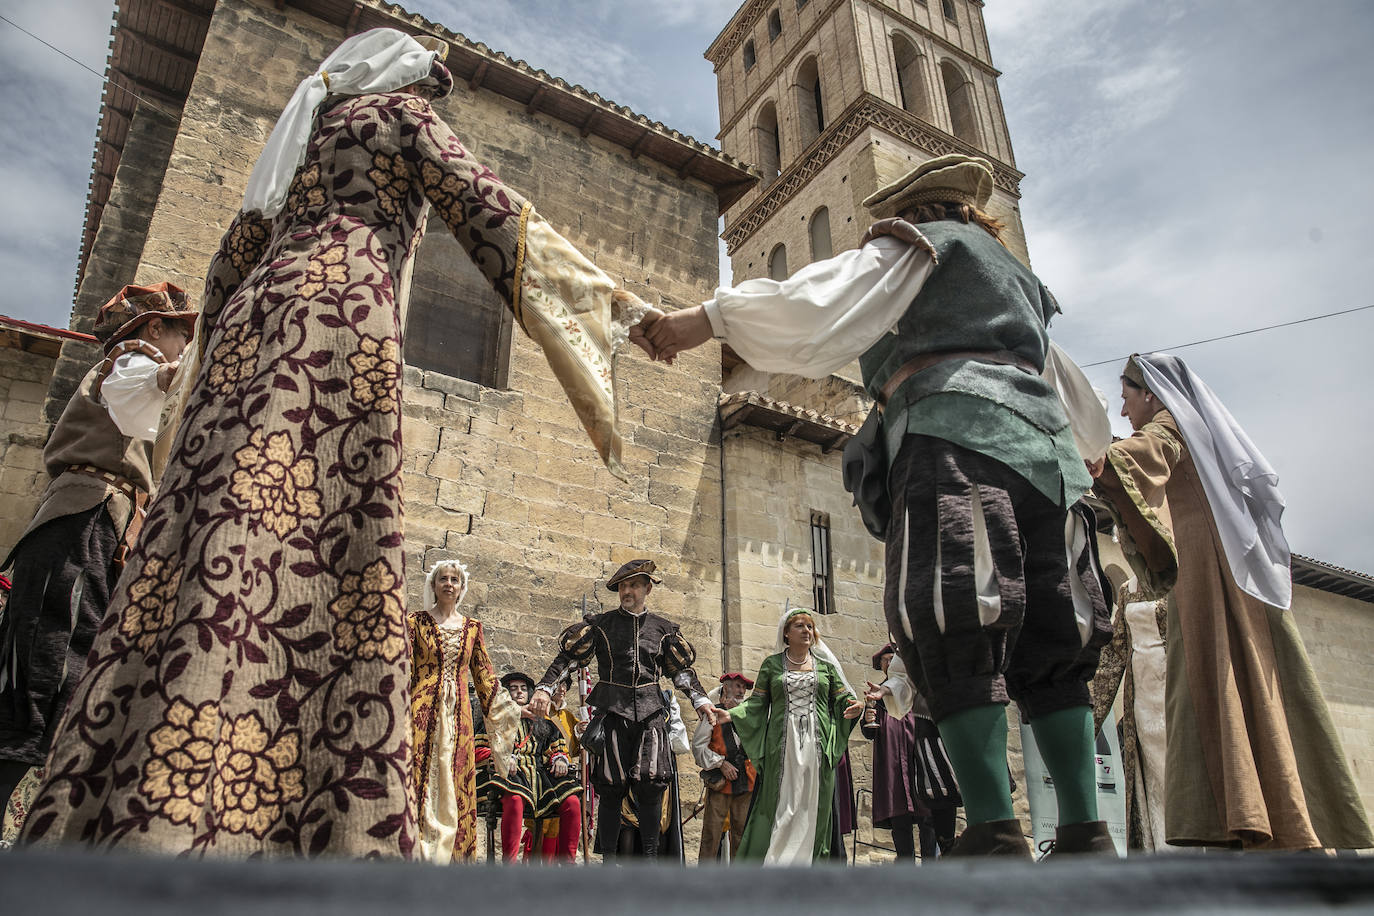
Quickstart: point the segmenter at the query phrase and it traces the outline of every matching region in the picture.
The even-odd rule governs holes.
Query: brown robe
[[[1158,591],[1173,586],[1168,609],[1166,661],[1166,841],[1175,845],[1239,845],[1249,848],[1369,847],[1374,843],[1350,770],[1291,613],[1267,605],[1240,590],[1232,576],[1200,478],[1171,414],[1163,410],[1130,438],[1113,444],[1096,491],[1110,502],[1121,524],[1123,546],[1144,585]]]

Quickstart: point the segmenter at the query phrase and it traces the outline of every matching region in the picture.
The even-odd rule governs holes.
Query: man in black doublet
[[[586,701],[595,712],[582,741],[593,757],[588,775],[599,796],[598,832],[604,859],[613,858],[619,832],[621,805],[627,793],[632,794],[640,811],[658,811],[674,770],[665,706],[659,691],[660,677],[667,677],[690,700],[700,716],[714,723],[714,710],[692,666],[696,655],[676,624],[644,609],[648,593],[661,581],[654,576],[654,561],[640,558],[623,565],[607,582],[607,588],[620,596],[619,608],[589,617],[565,629],[559,638],[560,651],[540,681],[530,707],[536,715],[547,715],[554,686],[569,668],[596,663],[599,679]],[[640,818],[641,842],[645,858],[656,859],[659,845],[658,818]]]

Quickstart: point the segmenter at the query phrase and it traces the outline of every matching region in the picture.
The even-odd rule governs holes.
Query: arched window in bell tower
[[[913,43],[901,34],[894,32],[891,37],[900,103],[903,109],[926,121],[931,121],[930,107],[924,75],[924,59]]]
[[[763,175],[763,187],[770,184],[780,175],[781,155],[780,128],[775,105],[770,101],[761,108],[755,124],[755,137],[757,153],[757,163]]]
[[[950,114],[952,130],[955,136],[971,144],[977,145],[979,141],[973,94],[973,86],[956,64],[949,60],[943,60],[940,65],[940,70]]]
[[[768,15],[768,29],[770,41],[774,40],[780,36],[782,28],[779,11],[775,9]]]
[[[815,55],[806,58],[798,69],[794,84],[795,99],[799,117],[799,149],[804,149],[816,139],[824,128],[825,124],[821,84]]]
[[[953,0],[942,0],[942,11],[945,18],[949,20],[957,22],[956,8]]]
[[[743,65],[746,72],[752,69],[756,62],[756,55],[754,42],[752,40],[744,42],[743,51]]]
[[[926,92],[926,60],[908,38],[897,32],[892,32],[892,58],[897,67],[897,93],[901,107],[925,121],[930,121],[930,97]]]
[[[774,247],[769,257],[769,278],[777,281],[782,281],[788,278],[787,256],[785,246],[780,243]]]
[[[822,206],[812,214],[809,227],[811,254],[811,262],[827,259],[834,255],[831,237],[830,222],[828,208]]]

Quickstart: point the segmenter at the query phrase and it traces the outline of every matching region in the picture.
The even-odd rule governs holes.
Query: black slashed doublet
[[[586,701],[598,710],[615,714],[631,722],[643,722],[663,713],[664,705],[659,693],[659,677],[668,677],[695,705],[705,693],[692,666],[696,657],[693,648],[682,636],[678,625],[647,610],[638,617],[618,609],[592,616],[565,629],[559,639],[560,651],[538,685],[550,689],[571,666],[589,666],[595,660],[599,679]]]

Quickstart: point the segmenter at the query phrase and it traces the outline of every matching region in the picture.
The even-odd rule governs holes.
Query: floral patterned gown
[[[623,294],[466,149],[425,100],[401,92],[326,100],[284,210],[270,224],[252,213],[236,217],[209,268],[199,340],[203,362],[190,385],[164,477],[53,746],[46,777],[25,826],[25,841],[198,855],[411,856],[417,837],[403,566],[398,293],[431,205],[547,355],[608,465],[619,471],[609,361],[625,330],[612,316]]]

